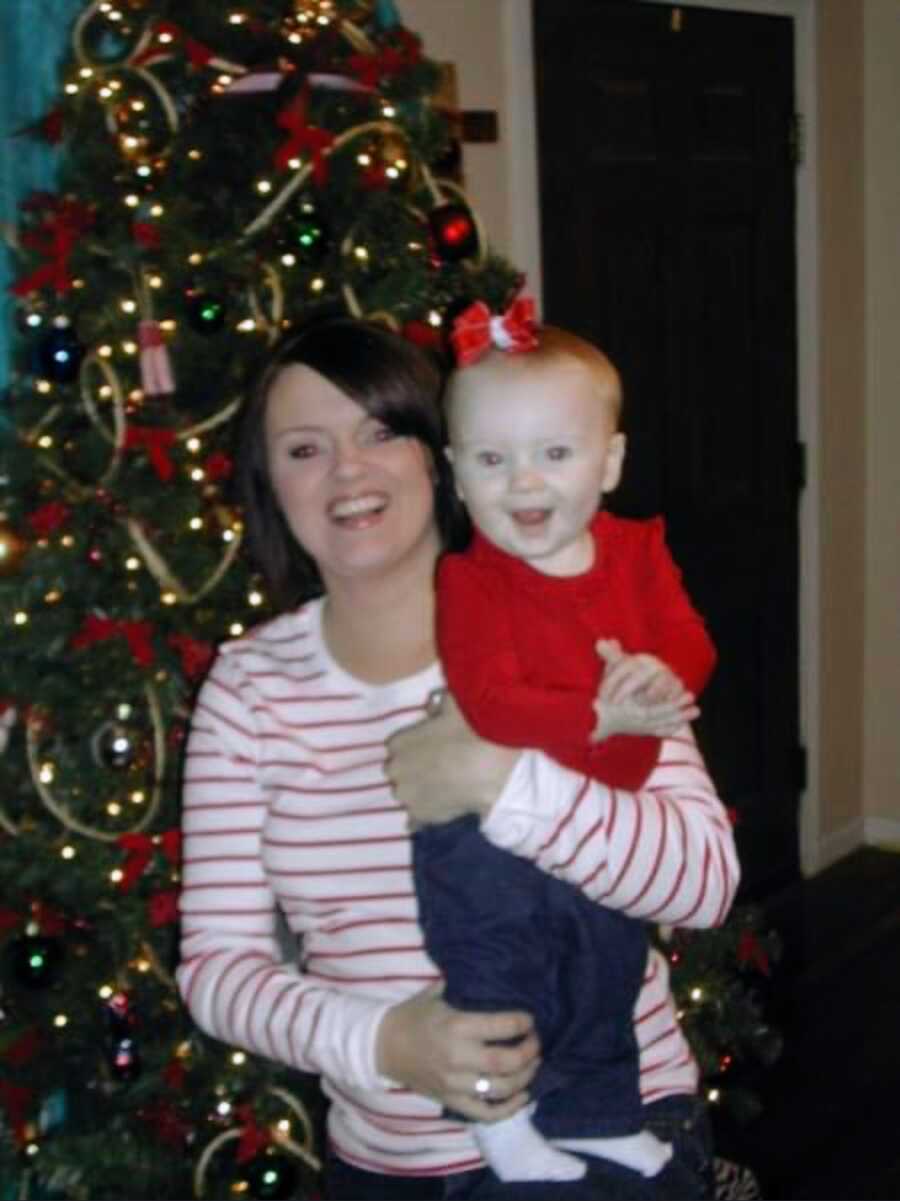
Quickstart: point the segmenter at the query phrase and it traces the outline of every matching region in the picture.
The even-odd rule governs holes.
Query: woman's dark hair
[[[270,390],[281,371],[290,365],[303,365],[313,369],[396,434],[415,438],[429,450],[435,473],[434,498],[437,527],[446,549],[460,549],[471,534],[466,513],[455,491],[451,468],[443,452],[446,440],[440,405],[441,371],[425,351],[382,326],[347,316],[322,317],[286,333],[272,349],[256,373],[238,429],[235,481],[238,501],[242,505],[249,552],[264,576],[275,604],[286,609],[323,592],[323,583],[315,561],[297,541],[282,514],[272,486],[266,452],[265,419]]]

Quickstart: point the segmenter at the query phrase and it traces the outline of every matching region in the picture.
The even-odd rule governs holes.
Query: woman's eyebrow
[[[276,439],[288,434],[301,433],[322,433],[326,432],[324,427],[308,424],[292,424],[273,431],[273,437]]]

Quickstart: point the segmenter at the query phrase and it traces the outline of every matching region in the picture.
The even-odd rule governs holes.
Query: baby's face
[[[450,443],[457,487],[475,524],[490,542],[547,575],[570,576],[588,570],[593,560],[593,543],[588,528],[604,494],[618,484],[624,452],[624,435],[615,432],[614,402],[619,384],[611,371],[608,383],[576,361],[538,363],[527,355],[492,358],[489,362],[461,371],[454,382],[449,412]]]

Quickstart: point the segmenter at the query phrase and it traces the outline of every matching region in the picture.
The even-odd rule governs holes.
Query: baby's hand
[[[670,668],[654,656],[647,654],[626,654],[616,640],[600,640],[596,645],[597,652],[607,663],[594,705],[597,721],[591,740],[597,743],[615,734],[637,734],[661,737],[672,734],[700,714],[694,698]]]

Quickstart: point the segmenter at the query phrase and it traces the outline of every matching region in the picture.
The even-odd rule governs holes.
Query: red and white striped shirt
[[[390,685],[368,685],[348,675],[329,656],[321,635],[321,603],[317,600],[223,646],[198,698],[187,752],[183,816],[182,960],[177,973],[180,990],[197,1024],[218,1039],[320,1076],[330,1105],[329,1136],[340,1155],[362,1167],[389,1174],[448,1174],[482,1163],[465,1125],[442,1117],[440,1104],[384,1081],[376,1071],[375,1041],[385,1009],[438,979],[439,973],[425,952],[417,914],[405,813],[390,791],[384,769],[387,737],[424,716],[428,695],[443,683],[439,664]],[[600,902],[650,920],[701,927],[721,922],[735,894],[738,870],[730,825],[688,730],[665,743],[660,761],[640,795],[615,791],[560,767],[537,752],[524,752],[483,827],[486,837],[580,887]],[[634,1016],[641,1056],[641,1087],[644,1100],[696,1089],[697,1067],[676,1022],[665,960],[652,951]],[[275,923],[279,907],[298,941],[297,964],[285,962]]]

